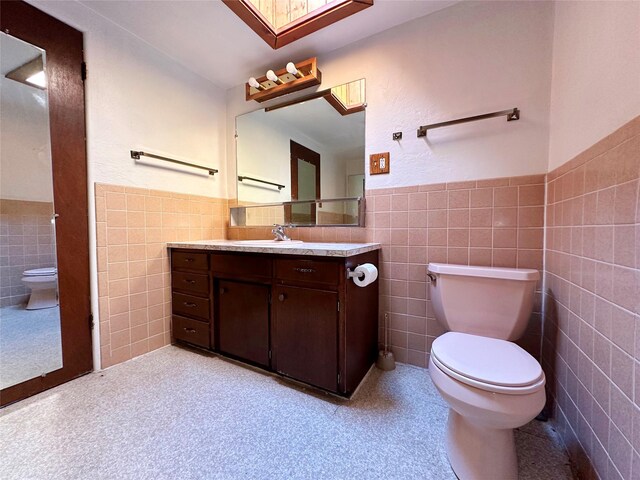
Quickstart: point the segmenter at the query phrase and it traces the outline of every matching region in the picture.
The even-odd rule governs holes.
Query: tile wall
[[[548,175],[546,277],[543,363],[559,429],[574,461],[578,464],[582,478],[625,479],[640,478],[640,201],[638,192],[640,172],[640,116]]]
[[[225,238],[228,212],[228,200],[153,190],[101,184],[95,184],[96,207],[101,355],[103,369],[170,343],[170,316],[171,312],[169,261],[166,242],[179,241]]]
[[[431,341],[443,331],[435,320],[427,294],[426,266],[428,262],[440,262],[542,269],[545,175],[528,176],[367,191],[366,228],[331,227],[298,228],[289,230],[292,238],[310,241],[355,242],[374,241],[382,244],[380,271],[380,313],[390,312],[390,344],[398,361],[426,367]],[[538,301],[526,335],[522,340],[522,345],[539,359],[541,327],[540,300]],[[227,238],[234,239],[271,238],[270,227],[230,227]]]
[[[55,266],[56,262],[54,229],[51,223],[51,217],[53,213],[53,204],[49,202],[40,202],[17,200],[0,199],[0,306],[16,305],[24,303],[28,300],[29,292],[21,280],[24,270]]]
[[[398,360],[420,366],[427,366],[431,342],[444,331],[435,320],[427,290],[426,265],[430,262],[543,269],[544,175],[462,182],[372,191],[368,193],[367,224],[372,231],[372,240],[383,245],[381,268],[381,310],[390,312],[390,342]],[[540,301],[538,300],[522,345],[538,358],[541,332]]]

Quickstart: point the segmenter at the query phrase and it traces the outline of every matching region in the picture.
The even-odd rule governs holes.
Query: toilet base
[[[518,472],[514,434],[512,429],[491,429],[474,425],[454,410],[449,408],[446,445],[449,461],[455,473],[460,480],[484,480],[488,479],[517,480]]]
[[[57,288],[49,289],[33,290],[30,296],[26,309],[31,310],[50,308],[58,306]]]

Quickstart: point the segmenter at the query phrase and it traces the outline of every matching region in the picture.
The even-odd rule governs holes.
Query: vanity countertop
[[[334,257],[349,257],[372,251],[381,249],[381,245],[377,243],[329,243],[307,242],[279,242],[268,240],[206,240],[202,241],[172,242],[167,244],[167,248],[193,249],[211,251],[223,251],[257,253],[293,255],[325,256]]]

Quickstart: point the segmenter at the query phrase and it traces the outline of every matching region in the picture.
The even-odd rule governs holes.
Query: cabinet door
[[[336,292],[285,286],[278,286],[274,300],[276,304],[276,324],[274,340],[274,346],[276,357],[276,368],[279,373],[331,391],[337,391],[338,357],[338,296]]]
[[[217,283],[218,313],[218,329],[219,349],[222,353],[264,366],[269,366],[269,286],[220,279]]]

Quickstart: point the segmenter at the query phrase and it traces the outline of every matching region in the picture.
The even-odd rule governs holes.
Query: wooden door
[[[273,344],[276,362],[276,370],[282,374],[331,391],[337,391],[338,381],[338,294],[335,292],[298,287],[278,286],[274,297],[276,316],[276,325]]]
[[[321,198],[321,167],[320,154],[290,139],[290,144],[291,196],[292,200],[309,200]],[[311,204],[293,205],[286,209],[289,219],[289,223],[316,224],[316,205],[312,202]],[[313,176],[313,180],[303,180],[303,173],[302,169],[309,172],[309,175]]]
[[[22,1],[1,1],[0,6],[0,29],[7,34],[46,51],[46,68],[53,183],[53,195],[56,215],[55,229],[62,352],[62,368],[3,389],[0,393],[0,405],[5,405],[40,392],[91,371],[93,367],[91,330],[92,324],[90,301],[87,167],[86,162],[83,62],[83,37],[82,33]]]
[[[217,280],[217,296],[218,314],[217,318],[218,332],[218,349],[223,353],[249,362],[268,367],[269,363],[269,301],[270,287],[265,285],[226,280]]]

